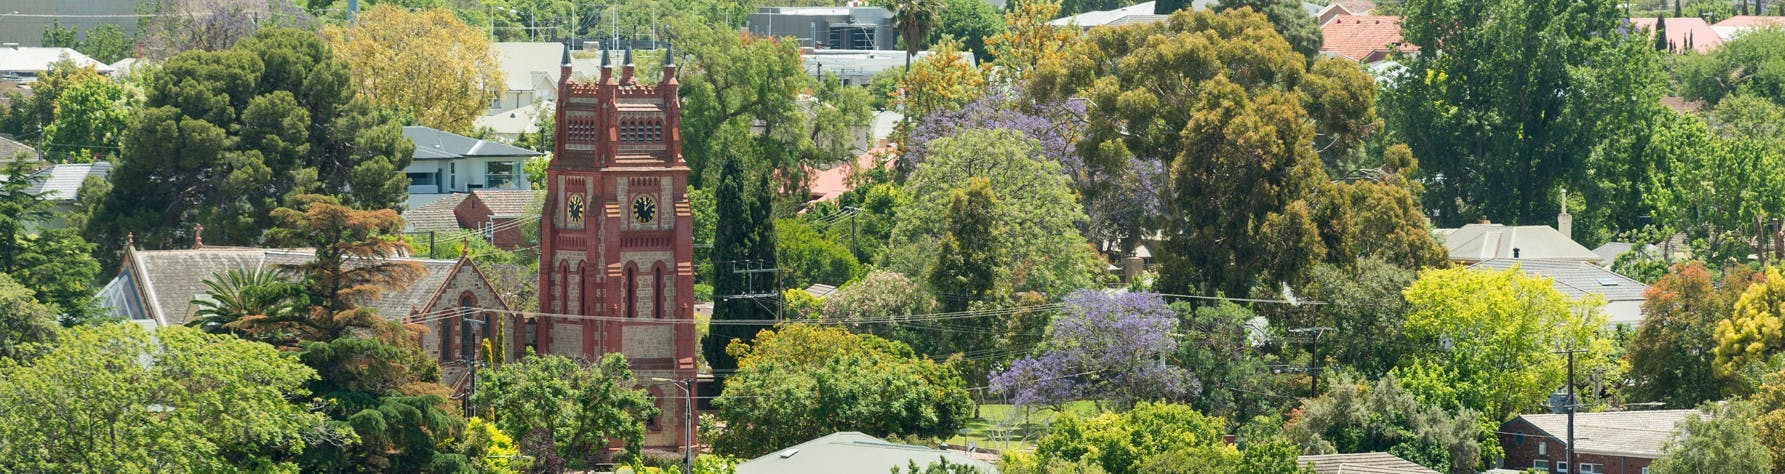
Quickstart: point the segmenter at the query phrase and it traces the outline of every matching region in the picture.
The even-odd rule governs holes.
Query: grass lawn
[[[965,446],[969,441],[978,447],[1000,450],[1032,450],[1037,439],[1042,435],[1049,424],[1061,412],[1049,407],[1030,407],[1025,411],[1013,405],[997,404],[983,404],[979,409],[980,417],[969,421],[962,433],[945,441],[952,446]],[[1086,401],[1068,403],[1063,410],[1082,415],[1094,413],[1097,409],[1094,403]]]

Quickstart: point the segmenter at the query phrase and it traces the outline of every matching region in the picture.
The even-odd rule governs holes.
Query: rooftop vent
[[[778,453],[778,457],[784,459],[789,458],[795,455],[800,451],[796,448],[788,448]]]

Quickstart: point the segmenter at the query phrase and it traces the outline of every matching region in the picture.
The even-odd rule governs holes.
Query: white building
[[[525,160],[543,154],[505,144],[463,136],[423,126],[407,126],[403,133],[415,143],[414,160],[404,171],[410,179],[408,208],[415,208],[452,193],[463,193],[478,189],[508,189],[519,190],[532,189],[523,167]]]

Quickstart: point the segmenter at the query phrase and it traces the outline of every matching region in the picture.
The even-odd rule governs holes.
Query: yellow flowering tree
[[[1717,344],[1715,351],[1715,368],[1719,375],[1731,375],[1740,371],[1748,365],[1777,353],[1785,346],[1785,284],[1785,278],[1777,268],[1768,268],[1765,281],[1750,285],[1739,297],[1730,316],[1718,322],[1715,332]]]
[[[361,13],[357,22],[345,27],[337,26],[327,28],[324,33],[339,57],[349,64],[354,84],[365,97],[382,106],[403,109],[413,114],[421,125],[454,132],[469,131],[474,120],[506,89],[504,75],[484,34],[467,25],[445,9],[410,11],[382,3]]]

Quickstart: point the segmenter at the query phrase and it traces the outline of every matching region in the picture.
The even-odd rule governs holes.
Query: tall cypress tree
[[[1655,37],[1655,46],[1657,50],[1664,51],[1671,51],[1671,47],[1666,30],[1666,18],[1658,16],[1654,33]]]
[[[767,325],[737,325],[719,324],[723,321],[775,319],[780,312],[779,285],[775,273],[748,271],[776,268],[776,248],[768,170],[761,165],[758,148],[750,136],[745,122],[733,121],[722,128],[714,138],[719,150],[732,150],[723,159],[715,192],[717,221],[713,249],[714,322],[702,347],[703,354],[714,373],[722,378],[736,368],[736,360],[724,351],[733,340],[747,342]],[[754,296],[765,294],[778,295],[774,297]]]

